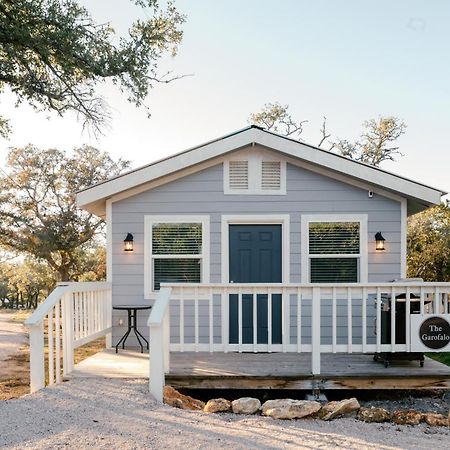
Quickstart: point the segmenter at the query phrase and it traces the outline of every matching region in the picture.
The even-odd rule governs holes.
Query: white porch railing
[[[169,351],[214,352],[309,352],[312,356],[312,375],[320,374],[320,353],[353,353],[410,352],[410,342],[411,304],[415,306],[413,310],[421,314],[450,314],[450,283],[405,282],[407,283],[299,284],[166,284],[160,291],[149,318],[150,336],[150,390],[157,400],[162,401],[164,374],[169,372]],[[404,339],[398,339],[396,328],[397,303],[404,303]],[[243,303],[251,309],[251,337],[243,335]],[[234,296],[234,301],[237,305],[233,319],[237,325],[237,330],[230,344],[230,295]],[[259,313],[265,316],[266,338],[258,337]],[[281,327],[281,342],[271,342],[275,322]],[[274,302],[281,303],[281,320],[272,317]],[[390,329],[384,329],[388,318]]]
[[[41,303],[24,325],[29,329],[30,340],[30,391],[34,392],[44,387],[46,383],[50,385],[61,382],[61,376],[67,375],[73,370],[74,360],[74,349],[102,336],[107,335],[107,346],[111,344],[112,307],[111,300],[111,284],[107,282],[79,282],[75,283],[60,283],[42,304]]]

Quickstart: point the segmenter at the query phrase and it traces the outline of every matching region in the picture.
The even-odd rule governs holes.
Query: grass
[[[450,353],[446,352],[448,353],[428,353],[427,356],[448,366],[450,366]]]

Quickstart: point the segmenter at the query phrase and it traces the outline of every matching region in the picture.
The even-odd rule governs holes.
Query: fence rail
[[[107,282],[82,282],[78,283],[60,283],[25,323],[30,335],[30,391],[34,392],[42,388],[47,384],[51,385],[61,381],[61,377],[68,374],[73,370],[74,360],[74,349],[100,337],[106,335],[110,345],[111,335],[111,285]]]
[[[304,284],[163,284],[149,318],[150,336],[150,389],[157,399],[161,399],[165,373],[169,371],[169,351],[222,352],[309,352],[312,356],[312,374],[320,374],[320,353],[369,353],[410,351],[410,332],[411,314],[450,314],[450,283],[405,282],[400,283]]]

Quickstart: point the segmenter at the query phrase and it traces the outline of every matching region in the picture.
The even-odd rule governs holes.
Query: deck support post
[[[321,331],[321,322],[320,311],[321,303],[320,287],[313,287],[312,304],[312,351],[311,355],[312,365],[312,374],[316,375],[320,374],[320,369],[321,335],[320,337]]]

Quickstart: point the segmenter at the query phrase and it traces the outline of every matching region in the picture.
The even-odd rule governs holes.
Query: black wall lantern
[[[376,246],[376,250],[379,251],[384,251],[385,249],[385,239],[382,235],[381,232],[377,232],[375,235]]]
[[[133,235],[130,233],[129,232],[124,240],[124,251],[130,252],[133,251]]]

